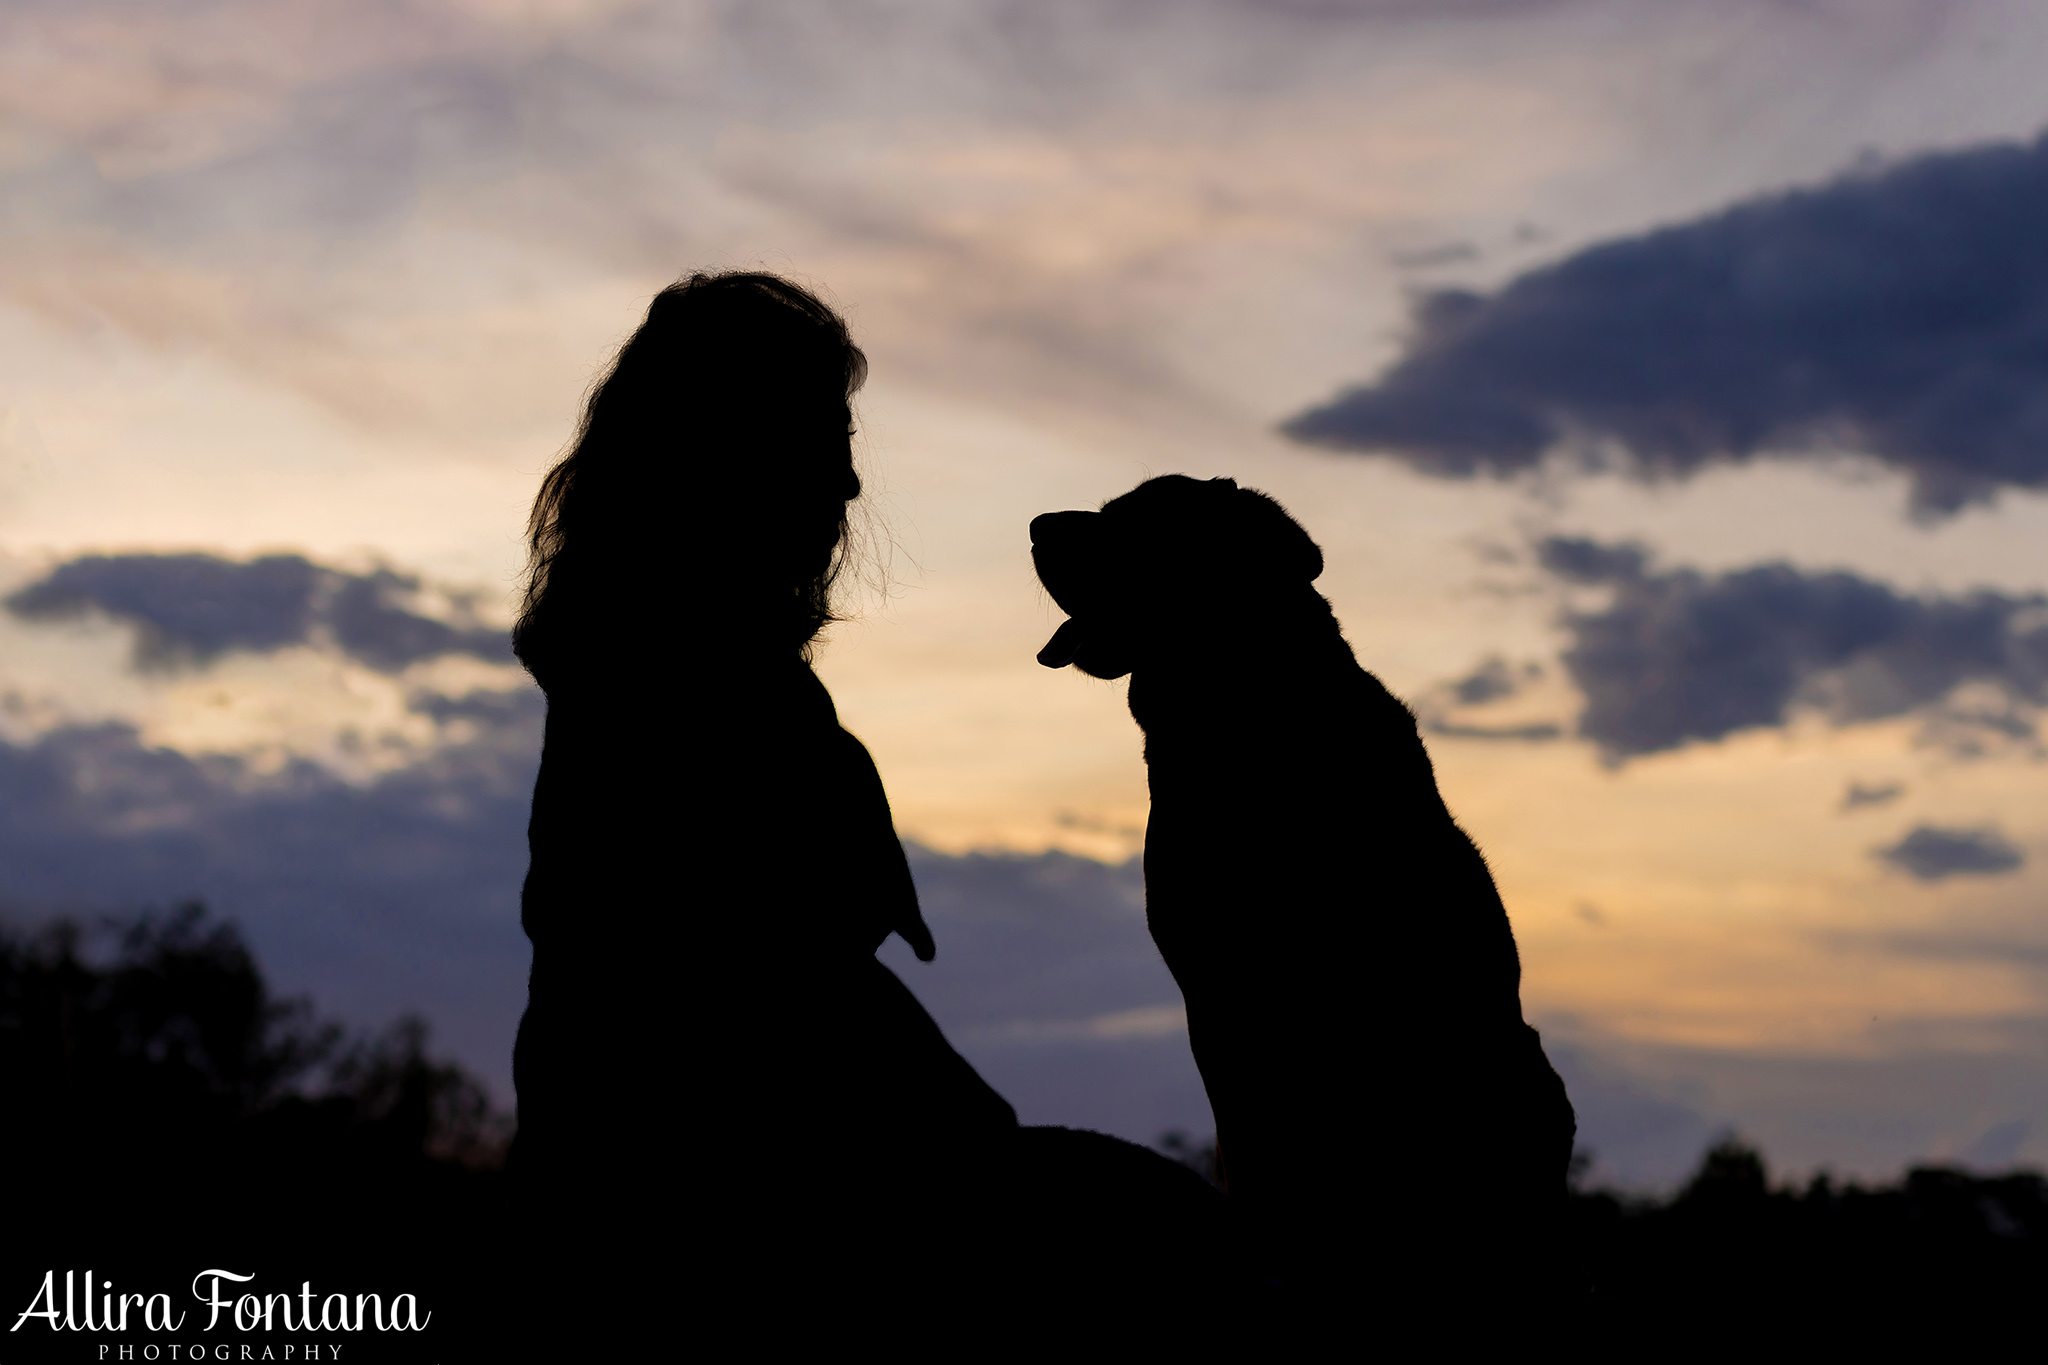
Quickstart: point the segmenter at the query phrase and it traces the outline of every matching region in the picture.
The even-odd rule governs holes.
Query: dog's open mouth
[[[1073,663],[1083,645],[1083,631],[1077,619],[1069,619],[1061,625],[1036,657],[1041,665],[1054,669],[1063,668]]]

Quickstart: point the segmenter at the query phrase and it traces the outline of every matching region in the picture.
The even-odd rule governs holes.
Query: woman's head
[[[514,647],[544,686],[571,660],[633,631],[668,634],[648,613],[684,597],[691,615],[710,615],[734,644],[801,649],[831,618],[829,596],[846,527],[846,506],[861,490],[851,459],[851,397],[865,378],[866,362],[840,317],[809,292],[772,274],[699,272],[662,291],[588,399],[575,446],[547,475],[530,517],[530,575]]]

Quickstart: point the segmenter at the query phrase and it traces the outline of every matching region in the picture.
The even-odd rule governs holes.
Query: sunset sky
[[[1447,801],[1495,867],[1523,950],[1525,1007],[1562,1063],[1606,1177],[1646,1185],[1678,1179],[1715,1132],[1739,1130],[1782,1168],[1887,1176],[1909,1160],[2048,1161],[2048,472],[2048,7],[1990,0],[1030,0],[636,3],[613,0],[21,0],[0,10],[0,593],[0,914],[113,913],[197,893],[242,922],[277,981],[362,1024],[414,1007],[509,1101],[507,1053],[524,990],[516,895],[538,711],[503,647],[527,506],[590,381],[662,284],[695,267],[766,267],[813,285],[845,311],[873,366],[859,409],[863,553],[818,670],[879,765],[934,906],[938,963],[888,957],[1030,1121],[1091,1122],[1142,1140],[1206,1124],[1169,983],[1143,955],[1129,871],[1145,819],[1144,769],[1121,689],[1033,662],[1061,615],[1031,578],[1026,525],[1039,511],[1093,506],[1153,474],[1229,475],[1278,497],[1324,546],[1328,594],[1360,658],[1421,714]],[[1092,954],[1117,962],[1111,994],[990,985]],[[717,508],[677,507],[676,536]],[[680,618],[706,585],[675,585]]]

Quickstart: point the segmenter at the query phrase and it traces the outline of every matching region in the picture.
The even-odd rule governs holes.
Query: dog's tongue
[[[1061,625],[1045,646],[1038,653],[1036,658],[1041,665],[1055,669],[1062,668],[1071,664],[1082,646],[1082,631],[1078,620],[1070,619]]]

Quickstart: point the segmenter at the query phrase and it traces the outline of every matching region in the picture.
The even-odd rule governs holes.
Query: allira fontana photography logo
[[[100,1342],[94,1359],[129,1361],[341,1361],[347,1341],[337,1336],[365,1332],[424,1332],[432,1316],[411,1292],[320,1293],[309,1279],[290,1291],[261,1292],[253,1285],[257,1275],[210,1267],[192,1277],[189,1300],[165,1291],[133,1292],[84,1272],[46,1270],[27,1307],[14,1319],[10,1333],[36,1333],[38,1325],[51,1332],[126,1335],[139,1340]]]

